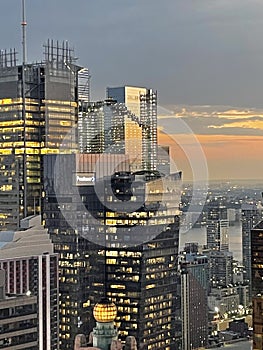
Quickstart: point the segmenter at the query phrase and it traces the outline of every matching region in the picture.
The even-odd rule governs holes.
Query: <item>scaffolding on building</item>
[[[0,68],[2,68],[15,67],[17,64],[17,51],[14,49],[10,48],[10,50],[0,50]]]
[[[76,57],[74,57],[74,49],[70,47],[68,41],[62,41],[61,45],[58,40],[56,41],[52,39],[48,39],[47,43],[43,45],[44,49],[44,61],[46,62],[59,64],[60,63],[64,63],[62,64],[68,63],[72,64],[76,61]]]

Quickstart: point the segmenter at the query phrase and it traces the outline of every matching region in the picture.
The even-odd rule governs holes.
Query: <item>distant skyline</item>
[[[91,100],[104,99],[107,86],[133,85],[151,87],[158,91],[159,104],[174,114],[169,117],[172,131],[174,124],[174,118],[180,118],[187,123],[197,137],[207,158],[210,179],[231,178],[261,178],[263,167],[261,152],[262,144],[261,138],[263,130],[263,75],[262,62],[263,58],[262,31],[263,1],[257,0],[204,0],[200,1],[188,0],[166,0],[162,2],[155,0],[134,1],[108,0],[89,1],[85,0],[26,0],[27,34],[28,61],[40,61],[43,57],[43,44],[48,38],[56,40],[67,40],[75,49],[79,64],[88,67],[91,73]],[[21,40],[21,0],[1,0],[1,14],[0,49],[17,48],[20,60],[22,55]],[[184,172],[186,179],[191,176],[189,168],[179,150],[175,146],[174,153],[178,165]]]

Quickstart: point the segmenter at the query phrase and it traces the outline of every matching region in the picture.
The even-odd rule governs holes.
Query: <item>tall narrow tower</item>
[[[262,254],[263,240],[263,221],[260,221],[251,231],[251,266],[252,270],[251,274],[252,280],[252,292],[253,314],[253,350],[259,350],[263,348],[263,258]]]
[[[260,212],[255,204],[243,204],[241,207],[242,218],[241,216],[242,224],[242,248],[243,264],[245,269],[244,276],[244,280],[249,286],[249,300],[251,301],[252,292],[251,277],[251,231],[256,224],[260,221]]]

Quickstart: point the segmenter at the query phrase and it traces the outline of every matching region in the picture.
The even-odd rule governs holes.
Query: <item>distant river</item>
[[[242,233],[241,224],[237,224],[234,226],[230,226],[229,229],[229,243],[230,247],[229,249],[234,255],[234,259],[235,259],[241,262],[242,260],[241,231]],[[185,243],[192,242],[198,242],[200,246],[201,245],[205,245],[206,243],[206,230],[205,226],[200,228],[194,228],[185,233],[180,233],[180,237],[179,242],[180,250],[182,250],[185,244]]]

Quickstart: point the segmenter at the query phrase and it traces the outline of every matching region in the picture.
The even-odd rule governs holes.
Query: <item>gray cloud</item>
[[[263,4],[260,0],[204,0],[200,1],[190,0],[143,0],[110,0],[26,0],[27,6],[29,60],[40,60],[42,56],[42,44],[47,38],[68,39],[75,48],[80,63],[90,68],[92,76],[93,99],[103,98],[106,86],[125,84],[144,85],[155,88],[159,91],[160,104],[218,104],[255,107],[263,107],[261,94],[263,77],[262,65],[263,49],[261,45]],[[20,50],[20,0],[1,0],[1,27],[0,36],[2,48],[16,47]]]
[[[219,107],[211,106],[177,106],[171,108],[168,112],[164,109],[160,109],[159,114],[159,125],[164,127],[172,133],[179,134],[183,132],[182,126],[186,126],[195,134],[212,135],[216,135],[220,134],[224,135],[263,136],[263,110],[256,110],[258,109],[251,110],[247,109],[245,110],[231,107],[217,106]]]

